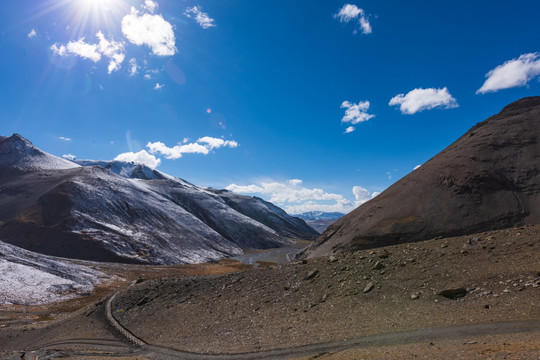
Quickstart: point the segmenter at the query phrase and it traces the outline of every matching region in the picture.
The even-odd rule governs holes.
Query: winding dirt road
[[[91,339],[77,339],[65,340],[41,345],[38,349],[27,354],[36,358],[45,356],[50,359],[67,355],[76,356],[98,356],[103,359],[122,356],[129,357],[140,357],[159,360],[177,359],[188,360],[234,360],[257,359],[288,359],[311,355],[341,351],[354,348],[373,347],[403,344],[422,343],[453,339],[462,339],[466,341],[485,335],[515,334],[540,331],[540,321],[493,323],[474,324],[439,328],[429,328],[417,330],[375,335],[333,342],[307,345],[298,347],[242,354],[196,354],[164,347],[151,345],[136,337],[113,317],[111,309],[112,296],[105,304],[105,312],[107,320],[124,337],[126,341]],[[60,350],[64,347],[72,350]],[[73,348],[81,348],[81,350],[73,350]],[[50,353],[53,348],[56,353]]]

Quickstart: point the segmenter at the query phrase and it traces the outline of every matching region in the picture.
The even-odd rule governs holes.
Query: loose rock
[[[368,283],[364,289],[363,292],[366,293],[370,292],[374,287],[374,284],[372,283]]]

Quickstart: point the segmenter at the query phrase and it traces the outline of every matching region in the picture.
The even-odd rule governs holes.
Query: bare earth
[[[146,267],[108,265],[108,271],[122,275],[128,280],[140,275],[149,280],[132,286],[123,286],[113,301],[113,315],[127,329],[150,345],[197,353],[218,354],[249,353],[350,339],[346,347],[312,347],[302,359],[407,359],[411,358],[506,359],[540,359],[540,226],[527,226],[472,235],[385,247],[284,265],[251,268],[237,263],[211,264],[188,267]],[[0,312],[0,354],[5,358],[25,350],[56,349],[69,358],[106,358],[123,356],[127,359],[162,358],[150,350],[136,350],[106,322],[102,303],[95,303],[95,297],[88,306],[70,315],[46,316],[46,309],[28,324],[14,320],[14,312]],[[44,344],[74,339],[103,339],[114,343],[101,343],[102,353],[96,353],[96,346],[59,343],[47,348]],[[439,295],[440,291],[459,288],[467,290],[463,297],[452,300]],[[510,323],[527,322],[526,329],[512,330],[512,326],[496,325],[489,328],[489,323]],[[371,344],[353,340],[387,333]],[[302,356],[300,352],[282,352],[281,358]],[[471,333],[477,323],[487,329],[484,333]],[[425,329],[435,329],[432,338]],[[95,351],[85,357],[84,352]],[[263,357],[260,353],[250,358]]]

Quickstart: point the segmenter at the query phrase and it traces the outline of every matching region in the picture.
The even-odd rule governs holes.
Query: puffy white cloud
[[[154,87],[154,90],[158,90],[162,89],[165,85],[164,84],[156,83]]]
[[[477,94],[482,94],[490,92],[495,92],[499,90],[515,87],[524,86],[530,81],[540,75],[540,53],[528,53],[522,55],[518,58],[507,61],[503,64],[498,66],[494,69],[490,70],[486,75],[487,78],[481,88],[477,90]]]
[[[303,181],[299,179],[291,179],[287,181],[289,184],[294,185],[299,185],[303,183]]]
[[[355,131],[357,129],[353,126],[348,126],[350,127],[347,127],[344,133],[350,133]]]
[[[147,74],[145,74],[144,77],[144,79],[148,80],[151,79],[151,75]]]
[[[161,160],[153,155],[149,154],[146,150],[142,150],[136,153],[134,152],[128,152],[120,154],[113,159],[117,161],[132,162],[138,164],[142,164],[154,169],[160,164]]]
[[[160,15],[154,15],[146,13],[141,15],[136,9],[132,7],[131,13],[123,17],[122,22],[122,31],[125,37],[132,43],[138,46],[145,45],[151,49],[153,54],[160,56],[169,56],[174,55],[177,51],[175,44],[175,36],[173,30],[172,25],[168,22]]]
[[[62,158],[69,160],[75,160],[76,158],[77,157],[71,154],[65,154],[61,156],[64,157]]]
[[[263,193],[264,189],[258,186],[253,184],[251,185],[241,186],[243,185],[230,184],[232,185],[227,186],[227,190],[240,193],[252,194],[253,193]]]
[[[223,147],[235,148],[240,145],[234,140],[225,140],[218,138],[214,138],[206,136],[199,139],[193,143],[183,143],[176,145],[173,147],[167,147],[163,142],[148,142],[147,146],[151,154],[156,154],[158,153],[164,156],[168,159],[176,159],[181,158],[183,154],[190,153],[194,153],[206,155],[211,151]]]
[[[207,137],[198,138],[197,143],[207,144],[211,149],[223,147],[227,147],[234,148],[238,147],[238,143],[236,141],[232,140],[224,140],[220,138],[216,138],[205,136]]]
[[[28,38],[35,38],[33,37],[37,36],[37,33],[35,29],[33,29],[27,34]]]
[[[371,195],[369,191],[366,189],[360,186],[355,186],[351,189],[355,197],[355,202],[359,205],[371,199]]]
[[[375,192],[371,193],[366,189],[360,186],[354,186],[352,189],[355,199],[355,206],[359,206],[375,197],[380,194],[379,192]]]
[[[203,29],[207,29],[211,27],[215,27],[216,25],[214,23],[215,20],[209,17],[207,13],[202,12],[202,8],[199,6],[194,6],[190,8],[189,7],[185,10],[184,14],[186,17],[194,19]]]
[[[345,4],[333,18],[339,18],[340,22],[348,23],[357,19],[359,28],[355,28],[353,32],[355,35],[360,29],[363,34],[368,34],[372,33],[372,28],[366,15],[364,10],[352,4]]]
[[[345,108],[345,114],[342,119],[342,123],[348,123],[355,124],[366,121],[374,117],[375,115],[366,113],[369,109],[370,105],[370,101],[361,101],[358,103],[352,103],[348,101],[344,101],[341,105],[341,108]],[[346,132],[352,132],[346,130]]]
[[[84,37],[75,42],[70,42],[66,45],[59,45],[56,43],[51,46],[51,50],[57,55],[62,56],[73,55],[77,55],[83,58],[89,59],[97,63],[101,58],[101,54],[97,51],[98,48],[96,44],[89,44],[84,41]]]
[[[458,104],[455,98],[454,99],[445,86],[443,89],[429,88],[425,89],[419,88],[409,91],[406,95],[402,94],[398,94],[391,99],[389,103],[390,106],[400,106],[400,111],[404,114],[413,114],[427,109],[440,108],[450,109],[458,107]]]
[[[55,54],[61,56],[76,55],[97,63],[104,56],[110,59],[108,70],[109,74],[119,69],[125,57],[124,50],[124,43],[106,39],[100,30],[96,35],[99,40],[98,44],[92,44],[85,42],[85,37],[81,38],[77,41],[69,41],[66,45],[54,43],[50,48]]]
[[[252,194],[259,194],[292,214],[310,211],[321,211],[330,212],[335,211],[347,213],[380,193],[375,192],[371,193],[360,186],[355,186],[352,190],[355,200],[354,202],[350,201],[340,194],[330,193],[318,188],[309,188],[301,186],[302,182],[300,179],[293,179],[285,182],[268,181],[257,184],[243,185],[232,184],[226,187],[227,190],[241,193]]]
[[[68,137],[67,137],[62,136],[58,137],[58,139],[68,142],[71,142],[72,140],[72,139]]]
[[[137,74],[138,72],[139,66],[138,68],[137,62],[135,58],[131,58],[129,61],[130,68],[129,71],[130,76],[133,76]]]
[[[109,74],[119,69],[121,64],[124,60],[125,56],[124,51],[124,43],[111,40],[107,40],[100,30],[96,35],[99,39],[98,50],[101,54],[109,58],[110,60],[108,68],[108,72]]]
[[[141,6],[145,9],[152,13],[154,13],[154,12],[158,5],[157,2],[150,0],[145,0],[145,3]]]
[[[420,165],[416,165],[413,170],[416,170],[422,166]]]

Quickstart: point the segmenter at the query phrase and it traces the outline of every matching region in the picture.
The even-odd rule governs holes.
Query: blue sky
[[[1,1],[0,6],[0,79],[0,135],[19,133],[47,152],[84,159],[118,159],[140,161],[199,185],[226,188],[269,199],[293,213],[311,210],[348,211],[377,194],[449,145],[474,124],[498,112],[505,105],[520,98],[540,94],[540,1],[411,1],[279,1],[57,0]]]

